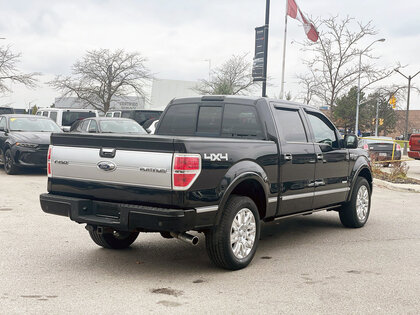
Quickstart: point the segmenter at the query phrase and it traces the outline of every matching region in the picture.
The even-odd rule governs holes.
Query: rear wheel
[[[137,238],[140,232],[132,232],[114,231],[111,233],[99,233],[96,229],[89,232],[91,238],[96,244],[105,248],[114,249],[123,249],[129,247]]]
[[[258,210],[252,199],[242,196],[231,196],[227,202],[222,214],[219,225],[214,227],[206,233],[206,246],[208,255],[215,265],[230,270],[236,270],[244,268],[250,263],[254,256],[257,248],[260,232],[260,220]]]
[[[18,169],[16,165],[15,164],[12,153],[10,149],[7,149],[4,154],[4,168],[5,172],[9,175],[13,175],[18,173]]]
[[[370,186],[367,180],[363,177],[359,177],[356,181],[355,186],[353,190],[350,202],[343,206],[339,213],[340,219],[343,225],[347,227],[354,228],[358,228],[363,227],[366,223],[368,219],[370,211],[371,191]]]

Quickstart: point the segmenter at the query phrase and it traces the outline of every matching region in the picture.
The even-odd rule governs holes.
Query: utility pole
[[[265,45],[264,64],[264,69],[265,79],[262,84],[262,97],[266,97],[266,90],[267,72],[268,52],[268,44],[269,24],[269,20],[270,4],[270,0],[266,0],[266,7],[265,24],[265,28],[266,28],[264,41]]]
[[[408,87],[407,104],[405,121],[404,140],[408,140],[408,128],[409,116],[410,96],[411,84],[411,80],[415,77],[420,73],[420,71],[419,71],[414,75],[413,76],[409,75],[408,77],[402,73],[400,72],[398,68],[397,68],[393,70],[400,74],[408,80]],[[407,154],[407,145],[405,142],[404,147],[404,154]]]

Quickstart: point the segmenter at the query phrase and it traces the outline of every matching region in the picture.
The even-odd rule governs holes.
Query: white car
[[[155,121],[149,126],[150,127],[145,130],[151,134],[154,134],[156,129],[157,123],[160,121],[158,120]]]
[[[36,114],[41,116],[48,117],[57,123],[63,131],[70,131],[71,126],[77,121],[80,120],[91,117],[99,117],[99,114],[97,110],[83,109],[72,109],[46,108],[44,109],[39,109]]]

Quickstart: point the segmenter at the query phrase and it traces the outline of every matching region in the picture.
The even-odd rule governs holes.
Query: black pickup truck
[[[260,233],[261,220],[268,221],[324,210],[336,210],[344,227],[361,228],[368,220],[372,187],[370,163],[365,151],[357,148],[357,137],[351,134],[343,139],[328,118],[312,107],[285,101],[260,98],[225,96],[204,96],[175,99],[168,105],[159,122],[155,135],[140,136],[107,134],[103,135],[64,133],[52,134],[48,157],[48,193],[40,196],[41,208],[48,213],[65,216],[76,222],[85,224],[94,242],[106,248],[120,249],[130,246],[141,232],[160,232],[164,238],[174,237],[195,244],[199,240],[187,231],[205,232],[208,255],[217,266],[233,270],[249,265],[256,251]]]

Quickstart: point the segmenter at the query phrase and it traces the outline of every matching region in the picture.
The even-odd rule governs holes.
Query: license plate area
[[[387,155],[387,153],[381,153],[383,152],[379,153],[379,156],[384,157],[388,156]]]
[[[110,206],[105,204],[98,204],[96,207],[95,211],[94,209],[94,214],[99,217],[108,218],[118,220],[120,219],[120,215],[121,215],[119,208],[114,206],[115,205]]]

